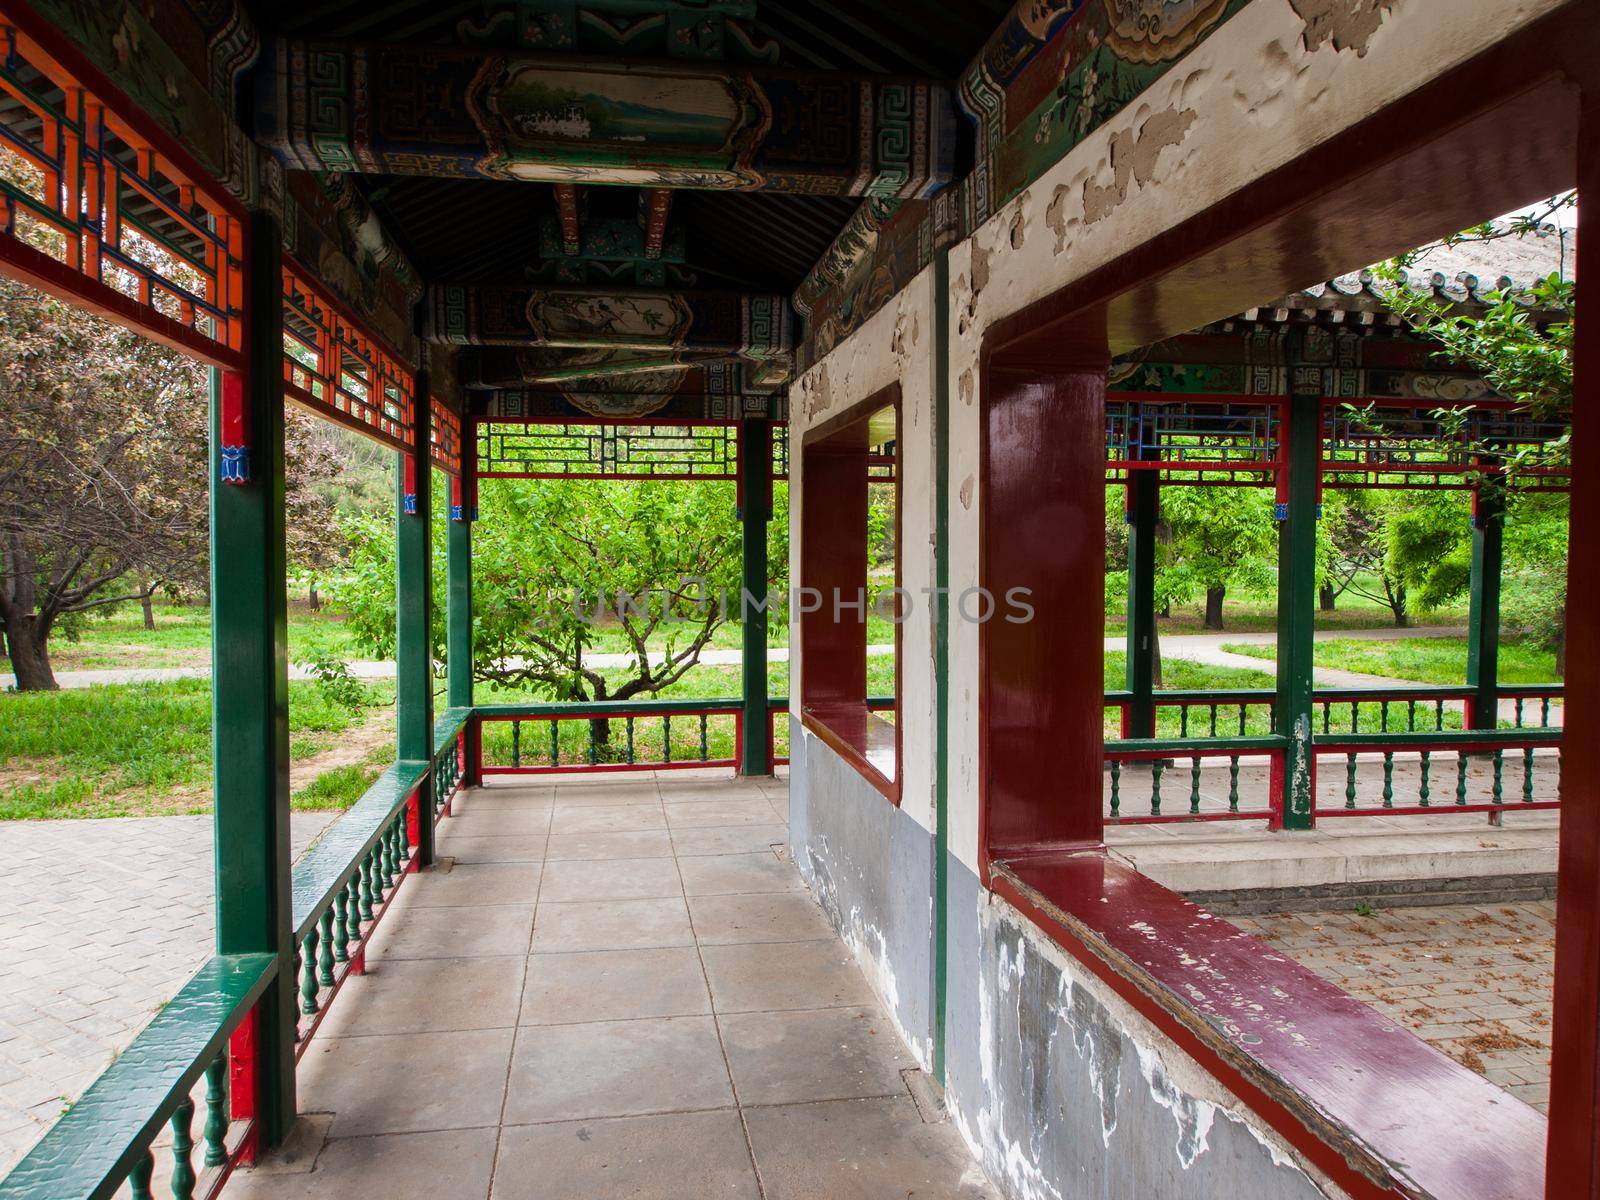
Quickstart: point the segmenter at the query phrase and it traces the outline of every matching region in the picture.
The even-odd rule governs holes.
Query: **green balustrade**
[[[153,1200],[152,1184],[154,1175],[155,1161],[153,1153],[147,1148],[136,1161],[128,1177],[128,1183],[132,1200]]]
[[[318,991],[317,963],[319,935],[315,927],[306,934],[303,944],[303,949],[298,965],[300,976],[301,1012],[306,1015],[314,1015],[318,1009],[317,999]]]
[[[347,929],[347,945],[354,946],[361,941],[361,905],[360,896],[363,877],[359,865],[346,884],[346,901],[345,906],[348,924]]]
[[[206,1117],[202,1132],[205,1149],[203,1163],[208,1168],[220,1166],[228,1161],[226,1138],[229,1129],[228,1102],[228,1059],[225,1053],[216,1057],[206,1069]]]
[[[170,1183],[173,1200],[193,1200],[195,1186],[197,1178],[192,1161],[194,1145],[192,1134],[192,1123],[195,1107],[192,1100],[185,1098],[177,1107],[171,1119],[171,1151],[174,1162]]]
[[[342,964],[348,961],[348,948],[347,889],[340,889],[335,895],[332,907],[332,950],[333,958],[336,963]]]
[[[331,907],[323,912],[319,920],[318,942],[317,981],[322,988],[331,988],[334,983],[334,963],[333,940],[334,915]]]

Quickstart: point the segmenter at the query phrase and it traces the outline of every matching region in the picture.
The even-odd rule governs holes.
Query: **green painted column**
[[[469,708],[474,704],[472,578],[472,523],[477,516],[475,460],[468,446],[463,446],[462,477],[452,482],[453,491],[447,533],[447,641],[448,705],[453,708]],[[475,775],[477,756],[475,749],[479,731],[470,723],[466,731],[467,751],[463,783],[471,787],[479,782]],[[470,444],[474,436],[470,422],[463,421],[465,442]]]
[[[1155,621],[1154,586],[1156,530],[1159,501],[1159,478],[1153,470],[1130,471],[1127,483],[1128,571],[1125,640],[1125,687],[1132,695],[1127,707],[1123,737],[1148,738],[1155,736],[1154,679]]]
[[[950,256],[948,244],[937,250],[934,257],[934,319],[933,323],[934,391],[934,590],[931,615],[934,633],[934,893],[931,931],[934,955],[932,1057],[933,1076],[941,1088],[947,1085],[947,1043],[949,979],[949,903],[950,597],[950,463],[951,451]]]
[[[281,233],[273,216],[257,212],[249,220],[246,306],[249,360],[244,376],[211,372],[210,492],[216,945],[219,954],[272,953],[278,957],[277,974],[260,999],[256,1108],[263,1146],[281,1144],[296,1118],[294,1034],[298,1017],[291,908],[286,583],[284,406],[282,387],[282,316]],[[222,411],[242,396],[247,417],[247,450],[224,453]]]
[[[1473,524],[1466,684],[1474,690],[1468,728],[1493,729],[1498,725],[1499,688],[1498,683],[1498,661],[1505,505],[1503,486],[1492,481],[1475,489],[1473,499]]]
[[[1281,779],[1274,779],[1274,790],[1281,806],[1283,824],[1286,829],[1309,829],[1314,825],[1313,690],[1313,639],[1316,598],[1316,523],[1319,517],[1318,476],[1320,469],[1321,405],[1320,388],[1294,388],[1286,406],[1286,419],[1279,435],[1284,441],[1282,464],[1287,476],[1275,514],[1279,522],[1277,654],[1277,690],[1273,731],[1289,739]],[[1321,376],[1314,369],[1291,368],[1292,375]]]
[[[473,671],[472,554],[472,514],[464,501],[460,504],[452,503],[447,535],[447,645],[448,703],[450,707],[471,707],[474,701]]]
[[[768,609],[766,604],[768,580],[768,524],[772,515],[771,483],[772,427],[767,419],[747,419],[742,422],[739,442],[742,506],[740,517],[742,540],[742,701],[743,740],[740,773],[748,777],[772,774],[768,732],[770,725],[767,672]]]
[[[426,760],[432,758],[433,688],[431,629],[431,461],[428,453],[430,408],[427,372],[416,374],[415,404],[416,420],[411,454],[400,454],[397,481],[396,548],[397,571],[396,648],[397,753],[400,760]],[[417,829],[418,866],[428,866],[434,860],[431,779],[420,788]]]

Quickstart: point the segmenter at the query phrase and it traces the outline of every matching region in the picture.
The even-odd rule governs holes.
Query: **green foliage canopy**
[[[509,687],[526,687],[555,700],[623,699],[657,693],[681,679],[722,624],[738,617],[742,566],[734,484],[722,482],[634,482],[499,479],[481,481],[480,519],[472,530],[475,677]],[[394,537],[391,519],[355,513],[342,518],[352,548],[348,571],[329,590],[361,644],[379,656],[393,655],[395,642]],[[620,684],[584,660],[600,629],[621,630],[630,649],[633,673]],[[433,654],[443,659],[445,632],[445,505],[435,504]],[[768,583],[780,588],[787,568],[786,540],[781,529]]]

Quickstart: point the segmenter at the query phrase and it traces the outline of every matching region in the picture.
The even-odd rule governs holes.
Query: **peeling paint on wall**
[[[1352,48],[1358,57],[1365,57],[1371,40],[1387,13],[1400,0],[1289,0],[1295,12],[1305,22],[1304,45],[1308,51],[1314,52],[1330,41],[1337,52]]]
[[[1120,130],[1112,136],[1108,153],[1113,182],[1104,186],[1091,180],[1084,183],[1084,221],[1090,225],[1102,220],[1127,198],[1131,184],[1137,183],[1141,189],[1154,178],[1161,151],[1180,145],[1199,116],[1193,108],[1168,108],[1146,117],[1136,131]]]
[[[830,408],[832,401],[829,379],[828,364],[823,362],[815,371],[809,373],[800,381],[801,399],[800,407],[809,422]]]
[[[1015,251],[1022,249],[1025,243],[1026,227],[1026,192],[1024,198],[1017,208],[1010,223],[1008,235],[1008,240],[1010,248]]]
[[[1157,1197],[1170,1200],[1317,1200],[1344,1194],[1316,1175],[1270,1131],[1257,1125],[1245,1106],[1170,1042],[1080,963],[1056,946],[1002,900],[981,895],[974,912],[959,918],[978,923],[978,975],[975,1000],[964,1024],[976,1019],[977,1060],[950,1081],[953,1120],[979,1153],[991,1177],[1015,1200],[1102,1200],[1106,1197]],[[975,1036],[954,1026],[952,1036]],[[974,1061],[953,1053],[950,1062]],[[961,1077],[975,1069],[978,1080]]]
[[[1136,1046],[1141,1073],[1155,1102],[1172,1112],[1178,1131],[1176,1150],[1179,1163],[1185,1171],[1192,1167],[1196,1159],[1209,1148],[1208,1138],[1216,1113],[1216,1106],[1181,1093],[1166,1072],[1153,1048]]]

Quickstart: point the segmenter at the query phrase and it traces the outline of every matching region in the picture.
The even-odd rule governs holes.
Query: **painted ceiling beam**
[[[567,359],[553,359],[544,367],[530,365],[524,368],[521,379],[509,381],[514,386],[552,385],[559,386],[582,380],[606,380],[616,387],[624,387],[629,380],[671,373],[675,376],[685,373],[685,369],[720,365],[734,361],[727,355],[676,351],[653,353],[619,351],[607,352],[592,362],[589,354]]]
[[[770,386],[771,364],[754,364],[729,356],[713,355],[696,362],[694,355],[677,353],[671,361],[663,361],[667,356],[628,352],[588,353],[576,357],[592,361],[576,366],[570,352],[504,347],[471,347],[463,349],[456,363],[459,376],[465,387],[566,391],[573,380],[601,378],[610,379],[609,389],[636,391],[648,382],[639,378],[660,370],[673,370],[672,392],[684,395],[726,395],[758,391]]]
[[[674,292],[584,287],[563,288],[432,285],[424,298],[424,340],[442,344],[514,347],[537,353],[537,378],[542,381],[642,374],[728,360],[749,364],[752,385],[768,387],[786,383],[793,371],[794,321],[787,299],[779,295],[708,291]]]
[[[683,228],[662,229],[651,254],[650,231],[629,218],[591,218],[582,225],[577,244],[569,246],[565,239],[566,229],[558,219],[547,216],[540,222],[540,254],[544,261],[565,257],[579,263],[636,263],[642,260],[678,265],[686,261],[686,244]]]
[[[425,340],[454,345],[492,345],[576,349],[681,350],[732,354],[751,359],[778,358],[792,351],[793,319],[787,298],[776,294],[700,291],[678,293],[632,289],[449,285],[428,286],[425,297]]]
[[[938,81],[839,75],[698,61],[658,63],[561,58],[463,48],[432,48],[380,43],[275,39],[267,44],[255,70],[254,135],[289,167],[314,171],[502,179],[910,198],[930,196],[952,180],[955,160],[955,111],[951,88]]]

